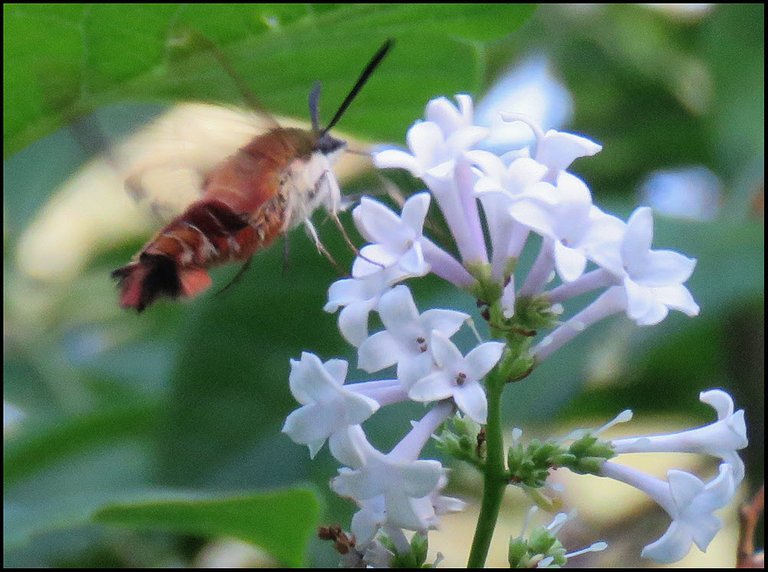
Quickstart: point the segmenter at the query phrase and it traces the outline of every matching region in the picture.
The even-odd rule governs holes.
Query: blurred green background
[[[306,119],[306,98],[313,80],[322,79],[325,120],[376,48],[389,36],[397,46],[341,122],[343,131],[368,141],[403,143],[405,132],[431,97],[466,92],[479,99],[498,79],[534,57],[545,57],[551,78],[570,94],[573,114],[563,128],[585,134],[605,147],[599,155],[576,162],[573,169],[588,182],[598,205],[623,217],[646,200],[652,171],[705,168],[714,196],[708,216],[666,216],[657,209],[655,247],[675,249],[699,260],[688,286],[703,310],[696,320],[675,313],[657,327],[640,329],[618,317],[587,332],[506,393],[505,414],[511,425],[545,436],[576,426],[598,425],[628,407],[657,431],[706,423],[713,415],[696,400],[699,390],[726,388],[746,411],[750,439],[744,495],[752,494],[763,480],[763,320],[764,7],[760,5],[702,5],[697,9],[620,6],[514,6],[196,5],[64,6],[4,5],[4,485],[5,566],[202,566],[239,552],[215,539],[235,537],[259,546],[270,556],[248,562],[336,565],[332,548],[311,538],[318,522],[348,524],[354,507],[327,491],[337,464],[324,449],[315,461],[279,431],[286,415],[297,406],[288,390],[289,361],[305,351],[355,362],[354,352],[337,333],[335,316],[321,311],[335,272],[299,230],[291,236],[289,263],[284,269],[280,245],[258,255],[247,276],[223,296],[208,294],[186,304],[159,303],[139,317],[119,309],[110,271],[126,263],[152,233],[126,201],[60,189],[94,153],[68,125],[92,112],[108,137],[126,135],[176,101],[241,103],[239,92],[210,53],[178,39],[193,28],[217,43],[268,110]],[[639,548],[658,537],[644,530],[647,521],[661,533],[666,525],[656,511],[619,514],[592,521],[580,547],[604,537],[620,551],[591,564],[638,564]],[[392,447],[421,407],[388,407],[366,424],[376,445]],[[410,283],[420,309],[439,304],[477,314],[472,298],[427,278]],[[452,493],[476,505],[477,482],[457,467]],[[323,224],[322,238],[346,265],[352,258],[331,224]],[[346,192],[380,191],[381,181],[370,174],[342,182]],[[467,554],[473,523],[446,518],[443,529],[455,528]],[[725,550],[699,562],[732,566],[735,555]],[[214,270],[214,283],[224,285],[236,268]],[[600,501],[594,488],[574,505]],[[696,197],[683,205],[682,214],[697,212]],[[628,539],[629,522],[643,533]],[[351,367],[350,380],[369,379]],[[414,184],[394,173],[397,183]]]

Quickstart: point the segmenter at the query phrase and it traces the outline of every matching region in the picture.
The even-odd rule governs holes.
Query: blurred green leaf
[[[317,526],[320,508],[316,495],[310,490],[294,489],[285,491],[248,495],[211,498],[204,495],[191,494],[185,499],[176,498],[107,506],[98,511],[94,517],[97,522],[120,525],[140,529],[162,530],[207,536],[231,536],[259,546],[287,566],[298,567],[304,563],[307,546]]]
[[[245,78],[267,109],[305,117],[308,89],[318,78],[324,82],[327,109],[340,101],[367,60],[386,38],[396,38],[398,45],[389,62],[382,66],[345,121],[345,128],[364,130],[375,136],[401,137],[403,124],[411,120],[429,97],[441,92],[478,89],[483,77],[482,42],[508,35],[532,13],[532,6],[486,5],[441,6],[429,5],[337,5],[316,11],[312,5],[133,5],[78,6],[12,5],[5,7],[5,154],[12,153],[77,116],[93,111],[99,105],[137,97],[146,101],[188,99],[242,102],[233,82],[212,55],[190,41],[189,29],[204,35],[220,47],[241,77]]]
[[[147,433],[157,422],[155,405],[137,404],[114,409],[103,409],[87,415],[61,420],[44,428],[37,429],[25,427],[21,434],[6,440],[3,453],[3,473],[5,486],[13,485],[21,479],[50,466],[55,463],[86,450],[102,446],[123,438]]]

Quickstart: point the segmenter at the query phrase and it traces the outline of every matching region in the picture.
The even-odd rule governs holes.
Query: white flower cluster
[[[499,155],[477,149],[490,135],[489,129],[473,125],[473,103],[468,95],[457,95],[458,107],[443,97],[428,102],[425,120],[412,125],[407,134],[408,150],[384,149],[373,156],[378,168],[405,168],[425,183],[429,191],[410,196],[398,213],[366,196],[353,211],[355,225],[368,242],[354,262],[351,277],[331,284],[325,311],[339,313],[338,324],[342,336],[358,350],[358,368],[372,374],[395,365],[397,378],[345,384],[348,363],[334,358],[325,362],[310,352],[291,362],[290,389],[302,406],[288,416],[283,429],[295,442],[307,445],[313,458],[328,439],[330,452],[344,466],[330,484],[337,493],[354,500],[359,508],[351,522],[358,555],[388,553],[377,539],[382,531],[398,553],[409,551],[403,529],[423,533],[437,526],[439,514],[462,509],[463,502],[439,494],[446,482],[446,471],[437,460],[419,460],[421,450],[438,427],[458,408],[476,423],[485,424],[488,406],[482,380],[502,360],[506,343],[486,341],[464,354],[450,339],[470,317],[454,310],[432,309],[420,313],[404,280],[430,273],[476,295],[494,284],[504,319],[513,319],[519,300],[539,298],[555,312],[562,301],[595,290],[602,290],[595,300],[532,347],[530,356],[540,362],[588,326],[621,310],[639,325],[657,324],[674,308],[694,317],[700,310],[683,284],[692,273],[696,261],[675,252],[651,250],[653,225],[650,208],[638,208],[626,223],[594,206],[588,186],[567,170],[574,159],[596,154],[602,147],[583,137],[551,130],[546,133],[529,124],[537,139],[533,149]],[[382,453],[369,443],[361,425],[382,406],[409,400],[434,405],[390,453]],[[424,223],[433,196],[447,224],[460,257],[424,236]],[[515,264],[532,233],[540,237],[539,255],[523,280],[514,274]],[[384,330],[368,335],[369,313],[377,312]],[[506,121],[527,121],[515,115],[502,114]],[[547,289],[556,273],[560,284]]]

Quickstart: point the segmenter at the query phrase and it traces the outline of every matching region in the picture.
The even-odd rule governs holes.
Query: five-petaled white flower
[[[427,107],[427,120],[414,124],[408,131],[406,137],[410,153],[395,149],[386,149],[374,153],[374,163],[379,168],[402,168],[423,179],[445,179],[453,176],[455,160],[465,151],[487,136],[489,129],[472,125],[472,101],[469,96],[461,94],[456,96],[459,106],[459,110],[444,97],[431,100]]]
[[[654,325],[663,320],[671,309],[679,310],[690,316],[698,316],[699,308],[687,288],[683,284],[691,275],[697,261],[670,250],[651,250],[653,234],[652,210],[646,206],[636,209],[627,222],[626,229],[620,248],[621,257],[623,268],[616,272],[622,279],[627,301],[626,314],[639,325]]]
[[[402,212],[399,216],[382,204],[367,197],[362,198],[359,206],[354,209],[353,216],[356,226],[366,240],[372,243],[364,247],[360,252],[360,256],[355,262],[352,273],[354,277],[359,278],[390,266],[396,266],[413,276],[420,276],[429,272],[429,264],[425,261],[421,243],[422,232],[425,218],[430,204],[430,194],[420,193],[409,198],[402,207]]]
[[[720,519],[713,515],[714,511],[727,505],[733,498],[735,491],[735,485],[732,465],[723,462],[719,468],[718,476],[708,483],[685,471],[675,470],[667,471],[667,482],[648,475],[634,469],[611,462],[605,462],[601,469],[601,476],[612,478],[633,486],[646,493],[664,509],[673,520],[664,535],[644,548],[641,555],[659,562],[666,563],[676,562],[688,553],[693,542],[704,552],[722,525]]]
[[[289,385],[292,393],[302,407],[292,412],[286,419],[282,431],[289,435],[296,443],[308,445],[312,459],[327,439],[340,430],[352,425],[360,424],[371,416],[379,407],[379,403],[368,397],[351,391],[348,386],[344,386],[348,365],[345,360],[333,359],[324,363],[314,354],[303,352],[300,360],[291,360],[291,370],[289,378]]]
[[[470,316],[462,312],[439,309],[431,309],[419,315],[409,289],[403,285],[399,285],[381,297],[378,307],[379,316],[386,329],[369,337],[360,345],[358,366],[365,371],[374,372],[397,363],[398,367],[398,378],[406,388],[411,386],[416,380],[428,374],[432,366],[432,356],[429,351],[430,339],[433,330],[442,332],[450,338]]]
[[[496,364],[501,357],[505,344],[498,342],[486,342],[471,350],[465,357],[443,333],[435,330],[431,335],[431,350],[437,370],[416,381],[409,391],[409,396],[416,401],[434,401],[452,398],[458,407],[475,422],[485,424],[487,415],[487,403],[485,393],[480,382]]]

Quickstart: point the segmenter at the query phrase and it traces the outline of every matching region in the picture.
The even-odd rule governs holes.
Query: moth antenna
[[[362,72],[357,81],[341,104],[333,118],[327,126],[320,132],[320,137],[333,128],[340,119],[375,70],[390,50],[394,44],[394,39],[388,39],[378,50]]]
[[[312,126],[312,130],[315,135],[319,135],[321,130],[319,123],[319,100],[321,88],[321,83],[318,81],[313,84],[312,89],[309,95],[309,109]]]

